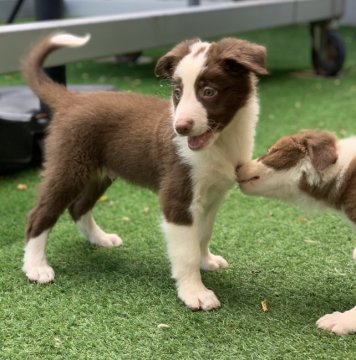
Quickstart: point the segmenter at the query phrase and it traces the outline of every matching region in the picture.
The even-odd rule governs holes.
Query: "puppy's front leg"
[[[356,306],[348,311],[342,312],[334,312],[330,314],[325,315],[319,319],[316,323],[318,328],[333,332],[338,335],[344,335],[349,334],[356,333]]]
[[[202,282],[200,271],[201,252],[197,226],[194,223],[188,226],[184,225],[178,225],[164,221],[163,226],[167,240],[168,253],[172,269],[172,277],[176,280],[178,296],[186,305],[189,309],[196,310],[200,309],[205,310],[211,310],[220,307],[220,303],[214,292],[206,288]]]

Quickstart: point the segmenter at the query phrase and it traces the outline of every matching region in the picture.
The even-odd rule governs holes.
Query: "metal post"
[[[64,0],[35,0],[35,16],[37,21],[41,21],[58,19],[62,19],[64,16]],[[57,82],[61,84],[66,85],[66,70],[64,64],[59,66],[45,68],[44,70],[50,78]],[[44,113],[51,114],[50,110],[47,105],[40,102],[40,111]]]
[[[17,15],[24,1],[25,0],[17,0],[13,9],[11,12],[11,13],[8,18],[5,22],[7,24],[11,24],[13,22]]]
[[[188,6],[195,6],[200,5],[200,0],[188,0]]]

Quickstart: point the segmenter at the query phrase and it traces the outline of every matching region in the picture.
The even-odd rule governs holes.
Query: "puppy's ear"
[[[191,45],[201,40],[197,38],[192,39],[184,41],[175,46],[173,49],[159,59],[156,65],[155,70],[155,76],[162,77],[171,78],[179,61],[190,52]]]
[[[337,161],[337,152],[336,145],[337,139],[335,135],[329,132],[323,131],[316,131],[314,132],[306,132],[304,139],[304,144],[306,148],[312,164],[317,171],[323,171],[329,166],[333,164]]]
[[[263,46],[248,42],[248,41],[231,38],[224,38],[216,43],[217,52],[220,56],[223,62],[223,66],[227,71],[236,72],[243,68],[253,72],[259,75],[264,75],[268,74],[266,67],[266,48]]]

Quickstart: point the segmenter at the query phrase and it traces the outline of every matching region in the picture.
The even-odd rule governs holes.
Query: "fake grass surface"
[[[231,263],[228,269],[203,275],[204,283],[216,292],[223,304],[221,310],[210,312],[189,312],[177,299],[159,225],[160,216],[156,195],[118,180],[106,194],[108,199],[97,204],[94,214],[98,222],[105,230],[119,233],[125,242],[121,248],[107,249],[92,247],[78,234],[66,213],[51,232],[47,258],[56,271],[55,283],[47,285],[30,284],[21,272],[25,215],[33,204],[39,177],[38,170],[30,170],[0,178],[0,359],[274,359],[354,359],[356,352],[355,336],[338,337],[316,329],[315,322],[321,315],[336,310],[346,310],[356,305],[355,282],[355,265],[351,258],[352,249],[356,246],[356,237],[338,215],[327,213],[313,216],[291,205],[242,195],[236,186],[228,195],[219,212],[211,245],[212,251],[223,256]],[[307,27],[289,27],[239,35],[268,46],[270,76],[260,80],[261,116],[256,139],[255,155],[259,155],[280,136],[306,128],[328,128],[341,136],[356,134],[356,28],[341,28],[348,52],[346,67],[338,79],[326,79],[312,76],[304,70],[309,69],[309,40]],[[138,66],[107,63],[84,62],[68,66],[69,83],[112,83],[119,88],[165,96],[170,92],[167,84],[153,77],[153,64]],[[21,80],[14,74],[1,77],[1,84],[17,84]],[[269,303],[269,312],[263,313],[260,303],[265,298]],[[18,183],[27,183],[27,191],[16,191]],[[156,59],[164,50],[147,52]],[[158,324],[167,324],[169,328],[159,328]]]

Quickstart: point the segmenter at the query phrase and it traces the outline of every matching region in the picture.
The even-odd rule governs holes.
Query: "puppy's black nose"
[[[191,119],[185,119],[181,120],[177,120],[175,127],[176,132],[181,135],[188,135],[192,129],[194,125],[194,121]]]

